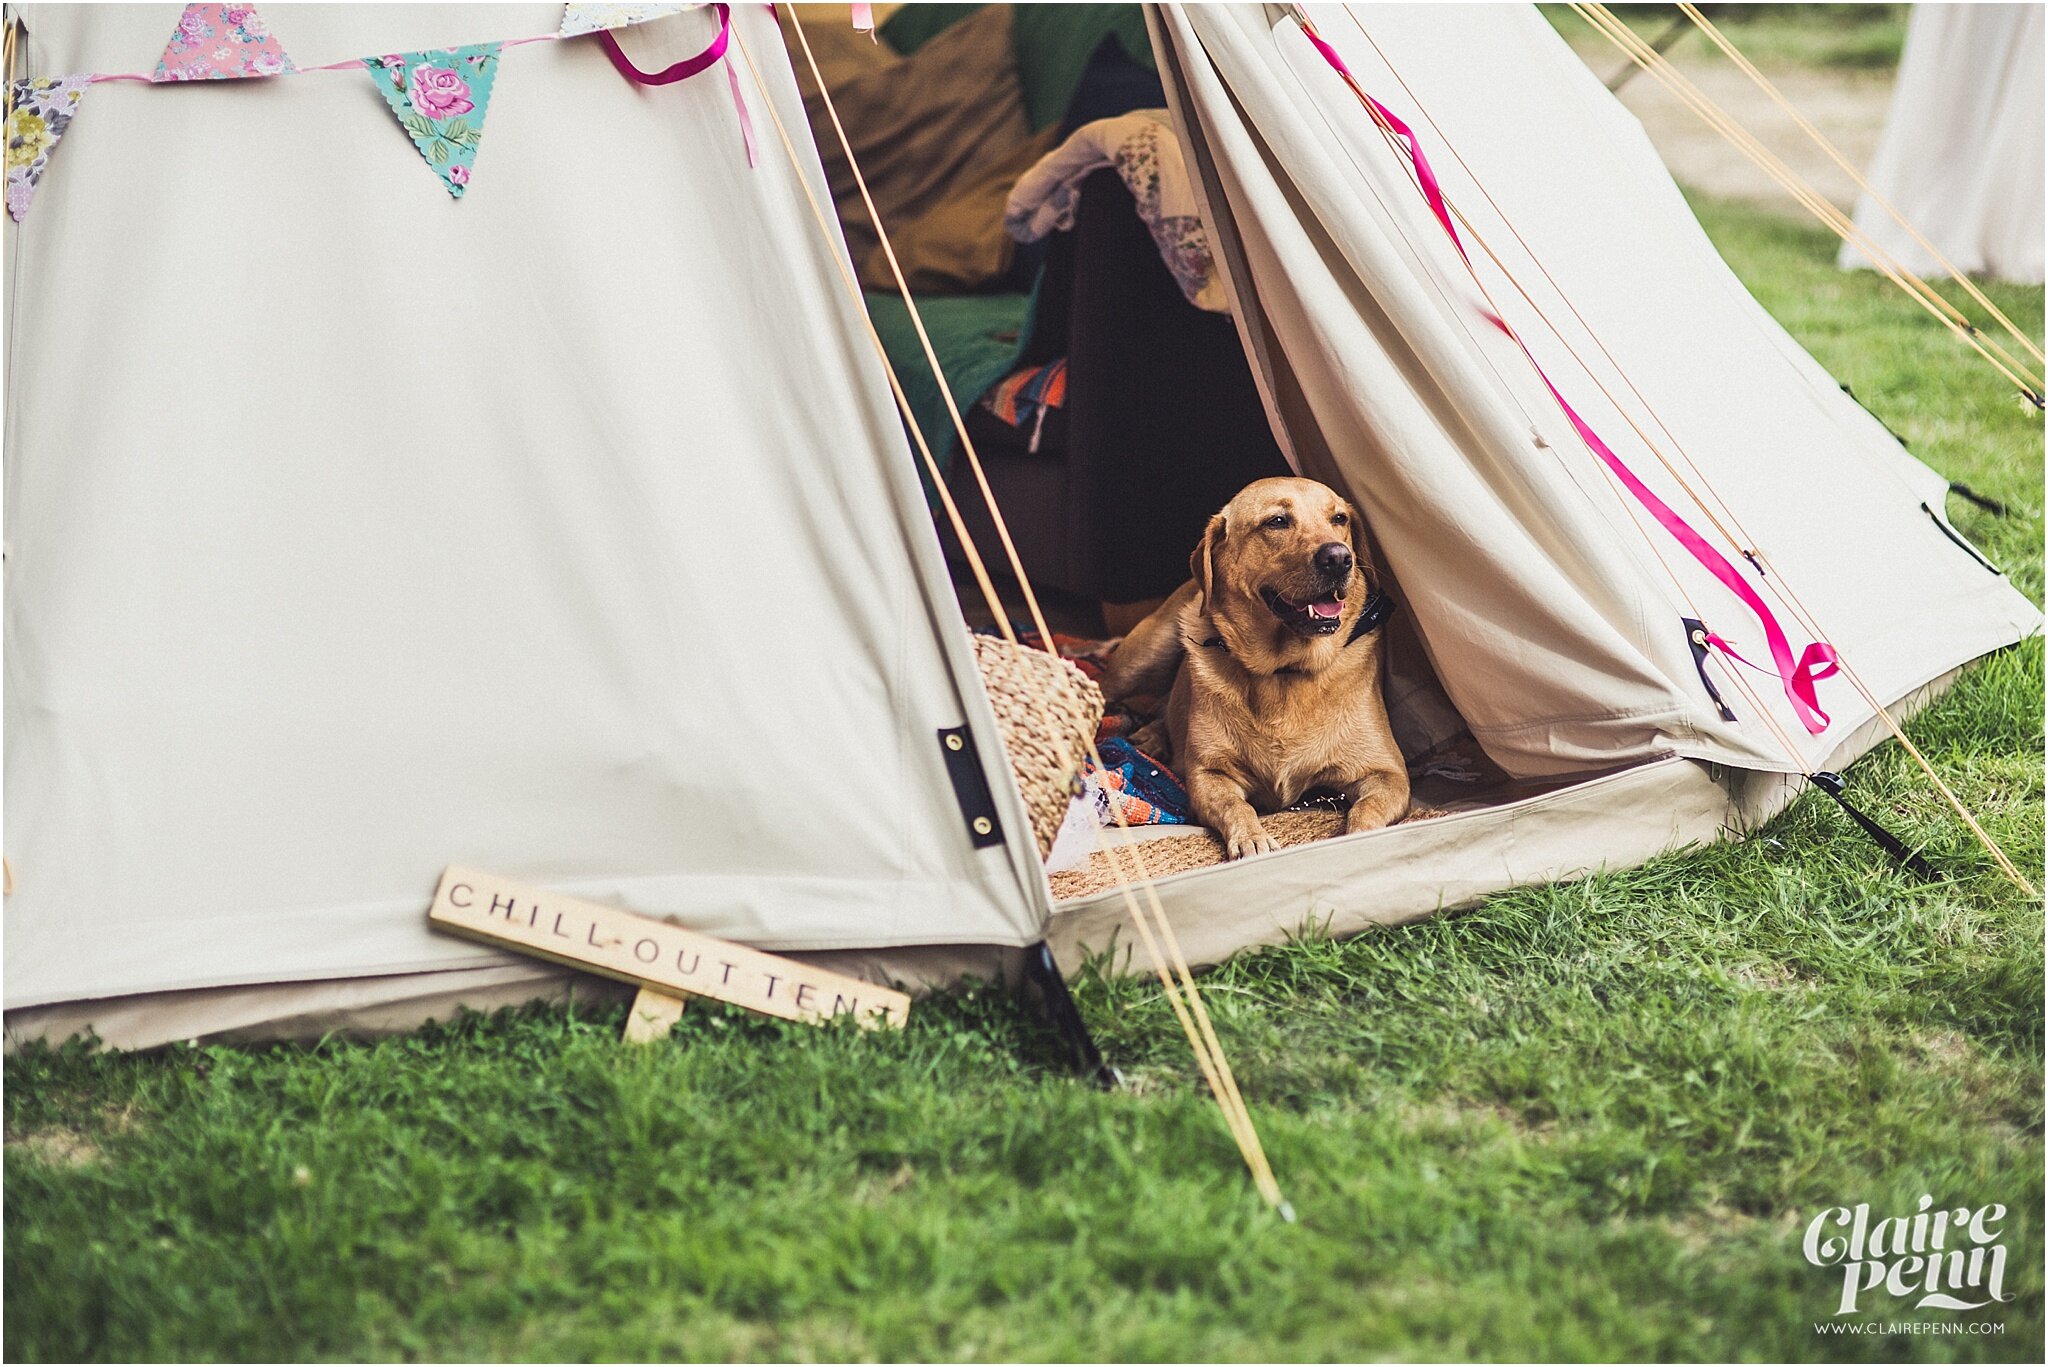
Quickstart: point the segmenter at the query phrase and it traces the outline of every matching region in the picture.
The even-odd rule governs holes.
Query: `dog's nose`
[[[1352,567],[1354,558],[1351,549],[1343,543],[1331,542],[1321,546],[1314,555],[1313,562],[1317,570],[1332,577],[1348,574]]]

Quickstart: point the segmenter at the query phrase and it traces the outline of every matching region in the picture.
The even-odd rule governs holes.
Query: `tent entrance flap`
[[[1315,22],[1333,36],[1320,50],[1281,7],[1147,7],[1156,66],[1228,300],[1237,353],[1283,458],[1353,499],[1410,623],[1389,646],[1387,693],[1403,749],[1412,759],[1468,734],[1507,775],[1562,784],[1674,756],[1799,775],[1888,696],[2029,629],[2037,615],[2004,584],[1962,583],[1948,561],[1928,597],[1969,603],[1948,643],[1908,642],[1813,551],[1809,525],[1784,508],[1783,484],[1898,533],[1932,473],[1874,443],[1869,420],[1813,381],[1816,370],[1732,280],[1638,132],[1618,133],[1612,104],[1538,15],[1462,10],[1427,16],[1409,7],[1322,7]],[[1864,699],[1827,697],[1839,724],[1827,736],[1813,685],[1827,682],[1825,650],[1764,652],[1752,628],[1778,624],[1777,609],[1748,585],[1797,559],[1826,591],[1828,614],[1861,629],[1874,682]],[[1036,501],[993,460],[1010,528],[1076,527],[1072,484]],[[1462,67],[1473,48],[1537,126],[1505,128]],[[1154,484],[1090,468],[1085,500],[1126,502],[1132,520],[1148,516]],[[1113,360],[1069,328],[1061,378],[1076,392]],[[1794,677],[1778,690],[1734,672],[1740,652],[1788,657]],[[1700,384],[1700,351],[1739,376],[1745,412]],[[830,76],[842,119],[815,122],[821,143],[871,134]],[[1358,70],[1404,113],[1367,100],[1380,126],[1351,99],[1333,65]],[[1028,390],[1041,382],[1043,336],[1021,343]],[[1057,256],[1040,279],[1036,306],[1086,307],[1049,288]],[[1464,240],[1499,273],[1491,287],[1463,267]],[[1632,210],[1584,223],[1588,195]],[[1091,242],[1087,183],[1069,237]],[[1914,524],[1913,555],[1935,561],[1928,529]],[[961,393],[968,437],[985,406]],[[1431,201],[1438,175],[1461,227]],[[1872,534],[1863,551],[1890,555],[1892,542]],[[970,525],[982,490],[960,491]]]
[[[1382,131],[1286,8],[1150,6],[1159,64],[1265,400],[1301,468],[1359,500],[1405,589],[1437,677],[1492,756],[1511,773],[1555,774],[1678,753],[1748,768],[1809,772],[1838,735],[1874,714],[1870,699],[1901,695],[1959,663],[2035,630],[2040,616],[2020,595],[1955,555],[1919,508],[1942,481],[1902,452],[1773,323],[1716,256],[1646,138],[1537,12],[1514,7],[1306,6],[1323,42],[1420,139],[1493,301],[1527,341],[1536,365],[1487,320],[1493,309],[1434,215],[1408,155]],[[1861,680],[1820,683],[1832,727],[1810,735],[1781,688],[1745,679],[1718,653],[1708,667],[1737,720],[1727,721],[1704,686],[1680,621],[1695,617],[1751,658],[1768,659],[1747,608],[1663,531],[1593,456],[1543,379],[1547,373],[1588,428],[1606,437],[1655,498],[1700,527],[1746,529],[1716,550],[1741,568],[1754,550],[1762,592],[1773,607],[1790,584],[1803,604],[1792,616],[1855,662]],[[1867,592],[1862,566],[1886,564],[1883,593]]]

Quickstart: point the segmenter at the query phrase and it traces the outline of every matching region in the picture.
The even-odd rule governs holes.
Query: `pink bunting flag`
[[[240,4],[188,4],[153,76],[156,82],[254,78],[294,73],[296,69],[253,6]]]
[[[6,169],[6,202],[8,214],[17,222],[22,221],[55,148],[77,110],[91,82],[91,75],[76,75],[57,78],[34,78],[13,82],[12,107],[5,124]]]
[[[363,59],[363,65],[396,118],[453,197],[461,197],[468,187],[496,74],[502,43],[491,43],[448,49],[395,54]]]

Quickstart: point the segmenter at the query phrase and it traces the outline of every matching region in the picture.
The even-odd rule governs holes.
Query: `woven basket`
[[[998,724],[999,735],[1027,809],[1041,858],[1048,854],[1070,804],[1076,779],[1105,710],[1101,690],[1068,661],[1031,647],[1016,645],[998,637],[976,634],[972,638],[980,672]]]

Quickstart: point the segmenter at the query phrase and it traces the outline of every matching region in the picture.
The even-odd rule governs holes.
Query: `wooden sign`
[[[668,1038],[674,1025],[681,1020],[688,998],[678,995],[673,995],[642,985],[630,1005],[627,1020],[621,1035],[623,1042],[636,1045],[652,1043]]]
[[[516,883],[471,869],[448,867],[429,910],[429,923],[443,930],[640,985],[673,996],[705,996],[776,1017],[813,1023],[850,1014],[864,1027],[902,1027],[909,1013],[908,995],[612,907]]]

